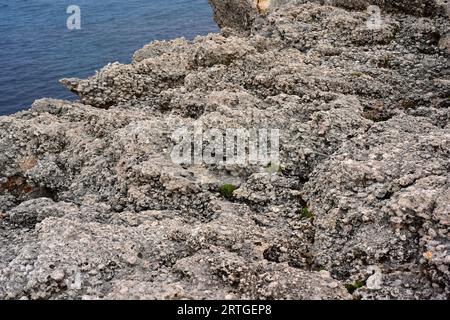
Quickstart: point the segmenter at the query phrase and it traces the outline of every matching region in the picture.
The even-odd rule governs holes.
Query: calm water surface
[[[35,99],[46,97],[71,99],[75,97],[58,83],[59,79],[67,77],[87,77],[108,63],[118,61],[124,63],[129,63],[134,52],[153,40],[170,39],[183,36],[191,40],[195,36],[219,31],[212,18],[212,12],[206,0],[36,0],[0,0],[0,115],[10,114],[28,108]],[[81,30],[68,30],[66,24],[67,18],[71,15],[66,12],[68,5],[78,5],[81,10]]]

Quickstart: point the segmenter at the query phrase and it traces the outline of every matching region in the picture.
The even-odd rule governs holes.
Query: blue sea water
[[[84,78],[94,74],[99,69],[108,63],[118,61],[124,63],[129,63],[134,52],[151,41],[184,37],[192,40],[195,36],[219,31],[213,20],[211,9],[206,0],[0,0],[0,115],[10,114],[30,107],[35,99],[46,97],[65,99],[74,99],[73,95],[58,83],[59,78],[74,77]],[[78,5],[81,13],[81,30],[68,30],[66,22],[70,15],[66,11],[69,5]]]

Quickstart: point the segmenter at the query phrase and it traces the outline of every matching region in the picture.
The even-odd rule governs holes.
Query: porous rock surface
[[[64,79],[60,82],[80,97],[78,102],[44,99],[36,101],[30,110],[0,118],[0,299],[397,299],[448,299],[450,295],[450,177],[449,72],[450,36],[447,2],[439,0],[265,1],[236,0],[210,0],[222,32],[189,40],[156,41],[137,51],[130,65],[111,63],[89,79]],[[177,128],[201,124],[208,128],[280,128],[280,169],[275,172],[259,166],[215,165],[177,165],[169,157],[175,142],[171,135]],[[367,28],[368,6],[376,4],[381,10],[382,25],[377,29]],[[229,183],[238,187],[231,199],[220,194],[220,186]]]

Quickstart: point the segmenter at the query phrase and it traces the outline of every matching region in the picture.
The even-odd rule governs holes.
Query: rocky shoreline
[[[440,0],[364,0],[294,1],[210,0],[222,32],[188,40],[155,41],[135,53],[132,64],[110,64],[88,79],[64,79],[60,82],[80,97],[77,102],[48,99],[37,100],[29,110],[0,119],[0,299],[450,299],[450,108],[450,29],[448,4]],[[178,128],[200,123],[207,128],[281,128],[280,169],[275,173],[257,166],[219,165],[177,165],[169,155],[175,143],[170,135]],[[367,27],[369,5],[380,7],[382,22],[376,30]],[[236,186],[231,196],[224,196],[220,189],[225,185]]]

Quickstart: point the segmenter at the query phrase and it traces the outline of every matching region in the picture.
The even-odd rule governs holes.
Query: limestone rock
[[[276,0],[271,1],[211,0],[222,33],[195,38],[153,42],[136,52],[130,65],[111,63],[88,79],[64,79],[60,81],[80,98],[76,102],[41,98],[28,110],[0,119],[0,299],[354,299],[449,299],[450,164],[449,55],[447,42],[450,26],[446,5],[440,1],[369,1],[381,8],[382,25],[369,29],[368,1]],[[186,164],[175,163],[170,156],[177,142],[172,134],[179,129],[199,126],[203,129],[280,129],[280,165]],[[225,184],[234,185],[232,195],[224,196],[220,191]]]

